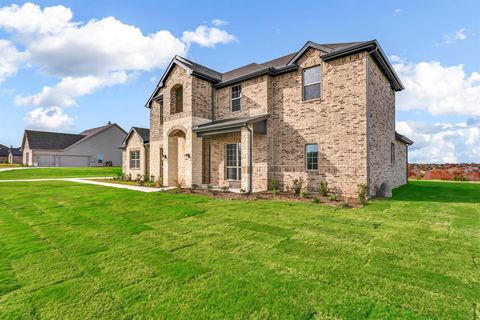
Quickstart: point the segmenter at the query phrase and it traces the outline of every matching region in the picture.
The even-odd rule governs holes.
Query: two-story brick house
[[[413,142],[395,132],[395,92],[403,90],[402,84],[377,41],[329,44],[306,43],[299,51],[268,62],[251,64],[225,73],[218,72],[178,56],[172,60],[146,105],[150,110],[150,174],[160,177],[164,185],[174,185],[178,182],[186,186],[197,184],[228,185],[233,188],[241,188],[247,192],[267,189],[271,180],[276,178],[282,189],[290,188],[294,179],[303,178],[308,189],[316,189],[320,181],[327,181],[332,190],[345,195],[356,195],[359,184],[367,184],[371,195],[375,195],[380,187],[394,188],[407,182],[407,148]]]

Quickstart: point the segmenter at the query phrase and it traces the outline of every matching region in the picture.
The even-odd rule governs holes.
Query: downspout
[[[253,130],[247,125],[249,124],[245,124],[245,126],[249,132],[249,184],[247,192],[248,194],[252,193],[253,189]]]

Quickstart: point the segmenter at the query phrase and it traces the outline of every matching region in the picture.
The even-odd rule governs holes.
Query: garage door
[[[61,156],[59,160],[59,166],[66,167],[85,167],[89,166],[89,157],[87,156]]]
[[[53,167],[55,163],[54,160],[54,156],[48,155],[39,155],[37,158],[37,166],[42,167]]]

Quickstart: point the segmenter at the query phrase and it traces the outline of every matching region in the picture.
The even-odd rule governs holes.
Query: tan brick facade
[[[123,159],[123,173],[126,175],[130,175],[132,179],[136,179],[139,174],[142,177],[150,177],[149,164],[150,158],[149,149],[149,145],[144,145],[143,141],[139,135],[134,131],[126,143],[126,147],[123,151],[122,155]],[[140,164],[139,168],[132,168],[130,164],[130,152],[139,150],[140,154]]]
[[[308,190],[317,189],[320,181],[327,181],[332,191],[350,196],[357,195],[359,184],[369,184],[370,194],[374,194],[381,183],[386,182],[395,187],[406,182],[406,144],[395,140],[395,97],[384,74],[366,51],[327,61],[321,59],[325,52],[310,47],[297,61],[298,68],[278,75],[263,75],[237,83],[242,85],[241,111],[233,112],[231,108],[231,85],[217,88],[210,82],[193,75],[180,66],[174,65],[155,96],[163,99],[163,124],[160,123],[160,100],[153,99],[150,105],[150,173],[162,178],[164,186],[180,182],[185,186],[206,183],[221,186],[226,185],[247,190],[249,186],[250,129],[254,129],[251,124],[236,132],[200,137],[191,129],[198,125],[212,121],[268,114],[266,134],[257,132],[253,134],[252,190],[266,190],[272,178],[278,180],[282,189],[290,189],[294,179],[304,178]],[[321,98],[303,102],[303,69],[321,65]],[[241,179],[237,181],[226,180],[225,150],[228,143],[241,143]],[[319,152],[318,170],[306,171],[306,144],[317,144]],[[171,114],[174,91],[179,85],[183,86],[183,113]],[[395,164],[390,162],[390,142],[395,144]]]

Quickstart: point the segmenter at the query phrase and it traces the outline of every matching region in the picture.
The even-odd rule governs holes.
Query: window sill
[[[302,103],[306,103],[317,102],[321,102],[323,101],[322,97],[319,98],[306,100],[302,99]]]

